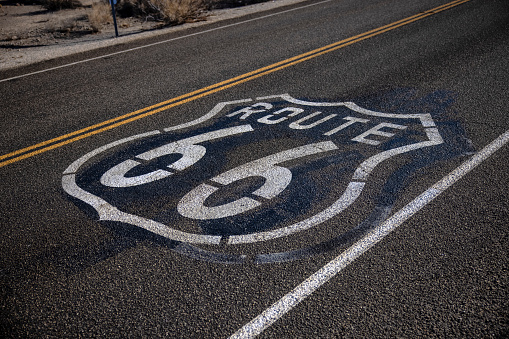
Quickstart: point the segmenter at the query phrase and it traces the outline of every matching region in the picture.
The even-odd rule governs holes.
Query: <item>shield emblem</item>
[[[366,108],[353,102],[324,102],[300,100],[285,94],[219,103],[200,119],[177,126],[168,127],[118,140],[90,152],[72,163],[63,173],[62,186],[69,195],[94,208],[101,221],[138,228],[166,239],[173,250],[203,260],[226,263],[266,263],[293,260],[306,257],[348,244],[385,219],[389,214],[402,189],[419,170],[439,160],[465,153],[468,147],[452,147],[444,136],[452,134],[449,123],[435,122],[431,113],[419,112],[389,113]]]

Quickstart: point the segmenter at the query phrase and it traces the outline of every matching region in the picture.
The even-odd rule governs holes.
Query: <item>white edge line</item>
[[[255,21],[260,20],[279,15],[325,3],[332,1],[333,0],[325,0],[323,1],[307,5],[300,7],[294,8],[279,12],[255,18],[210,29],[182,36],[161,41],[124,50],[91,58],[70,63],[37,71],[16,76],[4,79],[0,79],[0,83],[25,77],[38,74],[63,68],[100,59],[105,58],[138,50],[186,38],[208,33]]]
[[[484,148],[462,164],[404,207],[389,218],[379,226],[305,280],[292,291],[287,294],[231,336],[230,339],[244,338],[253,338],[261,333],[308,296],[312,294],[320,287],[368,250],[448,188],[502,147],[509,142],[509,129]]]

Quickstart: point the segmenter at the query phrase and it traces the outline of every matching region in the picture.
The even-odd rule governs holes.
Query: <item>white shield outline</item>
[[[363,108],[352,102],[312,102],[296,99],[287,94],[257,97],[256,101],[271,99],[280,99],[298,105],[314,107],[346,107],[353,111],[365,115],[393,119],[418,119],[424,128],[428,140],[387,150],[370,157],[361,163],[356,169],[350,182],[341,197],[326,209],[306,219],[286,227],[273,230],[242,235],[233,235],[228,237],[227,244],[231,245],[264,241],[282,237],[309,229],[334,217],[343,211],[355,201],[363,190],[366,180],[377,165],[394,156],[422,148],[442,144],[443,140],[432,118],[429,113],[406,114],[397,114],[377,112]],[[108,221],[115,221],[134,225],[156,234],[172,240],[192,244],[208,244],[219,245],[223,236],[206,235],[190,233],[177,230],[156,221],[121,211],[103,199],[86,191],[76,184],[76,174],[81,167],[93,158],[110,149],[132,141],[159,134],[183,129],[200,124],[211,119],[220,113],[226,106],[252,102],[253,98],[240,100],[219,103],[205,115],[193,121],[166,128],[161,131],[157,130],[121,139],[98,148],[86,154],[75,161],[63,172],[62,185],[65,192],[93,207],[99,215],[99,220]]]

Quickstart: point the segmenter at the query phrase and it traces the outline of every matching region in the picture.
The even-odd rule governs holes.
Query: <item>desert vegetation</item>
[[[2,0],[0,7],[0,20],[3,24],[0,33],[0,47],[7,50],[25,47],[52,46],[66,40],[78,41],[83,40],[91,41],[110,37],[113,30],[113,18],[111,12],[111,6],[108,0]],[[129,35],[143,31],[190,22],[206,20],[213,9],[237,7],[268,0],[117,0],[116,9],[116,21],[120,35]]]
[[[113,20],[110,3],[103,1],[96,3],[92,4],[92,8],[88,15],[88,20],[90,24],[91,28],[93,32],[98,32],[102,29],[104,25],[112,22]]]
[[[125,28],[142,24],[147,29],[177,25],[185,23],[206,20],[210,10],[217,9],[238,7],[263,2],[269,0],[117,0],[115,7],[118,27]],[[40,36],[34,38],[19,36],[15,33],[11,34],[15,39],[7,37],[9,41],[28,39],[36,43],[43,40],[45,32],[53,35],[54,38],[62,38],[100,32],[104,29],[112,29],[107,27],[113,23],[112,11],[109,0],[6,0],[8,4],[19,6],[31,6],[36,5],[41,6],[51,13],[43,22],[51,21],[51,24],[45,24],[46,31],[39,34]],[[76,15],[69,14],[71,9],[76,13],[84,13]]]
[[[116,7],[117,13],[123,17],[129,17],[133,16],[140,17],[161,22],[167,25],[175,25],[204,19],[204,13],[207,8],[206,0],[119,0]]]
[[[205,20],[207,11],[212,9],[229,8],[242,6],[266,1],[268,0],[117,0],[115,7],[117,15],[122,18],[136,17],[146,21],[156,21],[162,26],[180,25],[184,23]],[[100,31],[103,26],[112,22],[111,8],[108,0],[102,0],[92,4],[87,16],[91,27],[94,32]],[[45,8],[51,11],[76,8],[82,6],[81,0],[33,0],[39,3]]]

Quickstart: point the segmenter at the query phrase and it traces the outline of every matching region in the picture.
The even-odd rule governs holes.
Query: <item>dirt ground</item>
[[[157,29],[161,24],[155,21],[141,18],[121,18],[117,16],[117,24],[120,38],[115,38],[115,34],[113,22],[104,25],[99,32],[94,32],[88,19],[88,15],[92,10],[92,5],[102,0],[79,0],[81,6],[77,8],[54,11],[49,11],[39,5],[26,0],[22,3],[15,0],[0,0],[0,71],[83,51],[153,35],[162,34],[172,30],[179,30],[209,22],[217,21],[295,3],[304,0],[277,0],[236,8],[216,10],[205,12],[203,21],[172,27]]]
[[[67,9],[56,11],[49,11],[37,4],[18,3],[14,0],[0,0],[0,69],[7,69],[33,62],[41,61],[37,55],[40,51],[40,56],[53,54],[48,52],[52,50],[56,52],[55,57],[60,56],[57,50],[77,44],[82,44],[109,39],[115,36],[113,23],[108,23],[98,32],[94,32],[88,19],[88,15],[92,10],[92,4],[102,0],[80,0],[82,6],[75,9]],[[158,23],[134,18],[117,18],[118,32],[124,35],[146,31],[154,28]]]
[[[67,42],[71,39],[87,38],[92,39],[99,39],[103,36],[109,36],[115,29],[111,22],[105,25],[98,34],[94,32],[88,20],[88,15],[92,10],[92,4],[101,2],[101,0],[80,0],[81,6],[75,9],[67,9],[56,11],[50,11],[39,5],[27,3],[23,4],[12,0],[0,0],[0,49],[45,46]],[[123,18],[117,17],[118,28],[124,33],[147,30],[154,28],[157,22],[133,18]]]

